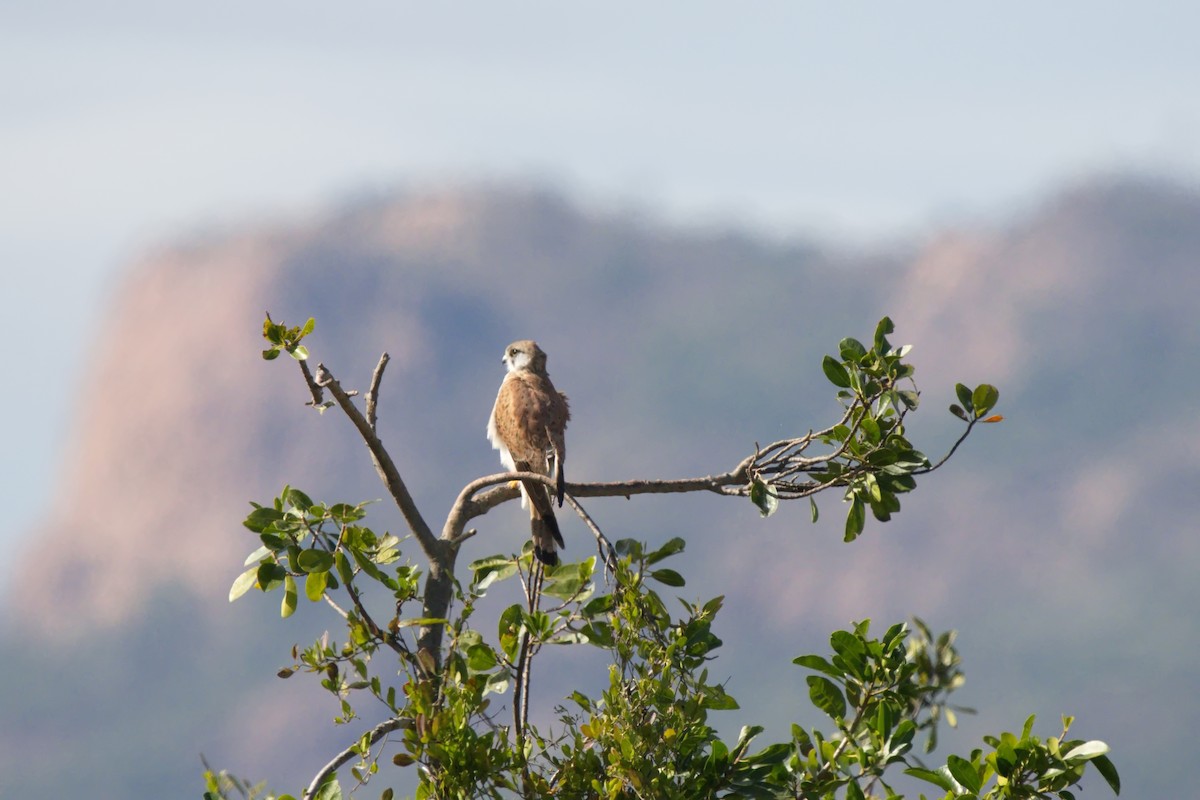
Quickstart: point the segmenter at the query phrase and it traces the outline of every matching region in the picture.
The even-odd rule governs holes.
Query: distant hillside
[[[292,364],[259,359],[263,310],[290,322],[317,317],[311,349],[346,385],[364,388],[380,351],[391,353],[380,412],[380,430],[428,516],[437,519],[464,483],[499,466],[482,433],[502,373],[500,349],[514,338],[536,337],[548,353],[551,376],[572,398],[572,477],[581,480],[707,473],[728,468],[760,442],[827,422],[836,408],[818,364],[843,335],[866,336],[885,312],[898,322],[896,341],[912,342],[924,403],[912,426],[931,454],[957,430],[946,409],[954,380],[996,382],[1007,421],[975,436],[945,472],[927,478],[896,520],[849,546],[841,544],[837,498],[824,497],[818,526],[798,507],[762,522],[749,503],[700,497],[594,502],[588,508],[612,536],[688,538],[686,598],[728,594],[723,666],[749,720],[780,726],[793,717],[786,698],[804,685],[786,659],[822,648],[825,631],[864,616],[886,623],[917,613],[938,627],[960,627],[969,683],[962,700],[984,712],[964,724],[962,751],[979,732],[1022,723],[1008,714],[1037,710],[1050,731],[1061,712],[1078,713],[1088,734],[1111,741],[1130,796],[1164,795],[1185,778],[1153,753],[1200,716],[1189,642],[1199,635],[1194,483],[1200,476],[1200,437],[1190,424],[1200,343],[1200,197],[1177,186],[1132,178],[1083,184],[1050,199],[1023,218],[985,230],[951,231],[893,253],[846,254],[812,243],[765,243],[742,233],[670,228],[632,215],[586,212],[554,193],[493,187],[400,194],[286,226],[237,230],[163,248],[132,266],[107,322],[97,333],[59,494],[20,560],[0,652],[21,677],[0,690],[0,797],[81,795],[96,798],[198,795],[199,752],[242,773],[297,783],[317,769],[323,750],[354,735],[325,730],[335,710],[301,683],[273,678],[287,645],[318,635],[323,623],[316,607],[285,623],[271,622],[276,600],[225,601],[228,586],[254,542],[239,522],[249,499],[268,499],[287,481],[322,499],[375,499],[384,493],[344,418],[312,413]],[[466,558],[517,549],[525,533],[518,511],[505,507],[483,519]],[[569,557],[591,552],[586,530],[566,526]],[[397,522],[383,503],[372,508],[381,528]],[[17,654],[35,641],[42,660]]]

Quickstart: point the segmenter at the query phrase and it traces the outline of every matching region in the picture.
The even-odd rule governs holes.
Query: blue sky
[[[936,226],[998,220],[1057,185],[1097,171],[1134,168],[1192,178],[1200,172],[1199,7],[1183,3],[1057,2],[879,4],[663,2],[453,4],[279,2],[179,4],[134,0],[95,3],[50,1],[0,7],[0,281],[6,306],[0,322],[9,386],[3,396],[5,516],[0,545],[11,545],[54,500],[54,476],[66,454],[91,340],[125,265],[153,243],[212,228],[310,214],[358,193],[446,180],[532,180],[550,183],[599,206],[633,205],[682,224],[737,224],[775,235],[817,234],[852,245],[921,233]]]

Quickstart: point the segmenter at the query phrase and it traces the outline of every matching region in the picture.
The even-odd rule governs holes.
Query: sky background
[[[2,398],[4,501],[0,546],[10,547],[51,503],[67,442],[89,349],[124,267],[154,243],[225,227],[300,217],[366,193],[444,181],[517,180],[555,185],[590,205],[633,207],[685,225],[736,225],[777,236],[817,236],[852,248],[918,238],[939,226],[999,223],[1062,184],[1099,172],[1136,169],[1191,179],[1200,174],[1199,7],[1188,3],[1010,2],[1001,7],[945,2],[878,6],[805,3],[461,3],[451,6],[365,1],[348,6],[299,0],[189,5],[143,1],[14,3],[0,0],[0,285],[5,307],[0,323],[9,386]]]

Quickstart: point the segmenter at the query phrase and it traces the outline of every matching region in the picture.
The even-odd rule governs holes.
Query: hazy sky
[[[121,266],[145,245],[200,228],[312,211],[366,190],[448,179],[535,179],[605,205],[632,203],[689,224],[722,220],[783,234],[815,232],[852,242],[917,232],[938,224],[994,218],[1066,180],[1096,171],[1135,168],[1191,176],[1200,174],[1199,7],[1190,3],[1061,2],[854,4],[787,2],[550,3],[252,2],[163,3],[158,0],[0,2],[0,255],[5,361],[2,545],[9,545],[53,500],[53,477],[65,450],[91,328],[102,316]]]

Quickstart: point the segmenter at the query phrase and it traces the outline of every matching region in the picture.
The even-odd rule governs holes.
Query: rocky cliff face
[[[280,732],[326,716],[267,685],[280,651],[268,651],[225,592],[254,540],[238,523],[248,500],[268,500],[287,481],[322,499],[359,501],[384,495],[361,447],[337,412],[314,414],[293,364],[260,360],[262,312],[293,323],[317,317],[311,349],[346,385],[364,388],[381,350],[390,352],[379,427],[424,511],[436,524],[463,483],[498,468],[482,432],[501,375],[500,348],[516,338],[536,337],[550,355],[549,372],[572,399],[571,476],[580,480],[708,473],[728,468],[760,442],[819,425],[835,410],[818,364],[845,334],[865,337],[885,312],[898,321],[897,341],[912,342],[925,404],[912,423],[919,439],[949,444],[956,430],[945,409],[953,381],[998,383],[1006,424],[980,432],[946,471],[928,478],[897,519],[848,547],[840,543],[838,498],[823,498],[821,524],[809,526],[807,509],[786,509],[764,524],[749,504],[705,498],[600,503],[589,509],[613,536],[688,538],[689,597],[728,593],[728,671],[746,682],[730,690],[752,709],[757,686],[787,696],[790,684],[745,655],[768,649],[782,657],[822,646],[810,636],[857,618],[901,619],[910,612],[981,634],[965,644],[976,706],[1030,690],[1027,678],[1090,659],[1086,685],[1049,682],[1045,715],[1083,708],[1096,732],[1130,754],[1123,767],[1171,737],[1171,723],[1146,740],[1119,742],[1120,727],[1155,700],[1119,691],[1127,660],[1111,656],[1115,639],[1163,656],[1168,674],[1184,667],[1171,642],[1195,639],[1199,548],[1188,500],[1200,471],[1200,439],[1190,422],[1200,330],[1194,315],[1200,287],[1200,198],[1175,186],[1127,179],[1079,186],[1002,228],[948,232],[901,253],[850,256],[805,243],[764,243],[738,233],[668,229],[631,215],[586,213],[553,194],[499,188],[440,191],[378,199],[295,225],[227,232],[153,252],[131,269],[101,330],[77,404],[74,444],[53,506],[29,541],[7,609],[22,638],[53,643],[56,662],[112,657],[113,672],[145,669],[152,653],[204,651],[218,661],[251,652],[267,663],[257,671],[194,672],[186,659],[159,671],[163,696],[207,697],[205,716],[186,701],[162,714],[214,721],[226,754],[253,746],[278,760],[237,767],[267,777],[309,772],[314,754],[262,747],[254,723]],[[18,737],[0,735],[0,774],[28,774],[32,785],[66,797],[86,783],[36,755],[54,752],[55,719],[77,731],[118,775],[94,797],[174,793],[199,770],[189,756],[151,785],[122,779],[154,734],[131,734],[124,749],[103,734],[116,710],[89,717],[47,707],[56,690],[3,699],[2,706],[50,721]],[[469,557],[518,549],[524,534],[519,513],[503,507],[484,518]],[[1077,651],[1045,653],[1068,619]],[[569,557],[591,552],[585,530],[567,530]],[[397,529],[397,517],[382,503],[371,508],[375,525]],[[164,595],[187,610],[188,631],[162,607]],[[131,664],[116,655],[128,640],[142,642]],[[189,738],[176,746],[189,755],[204,746]],[[98,692],[135,691],[125,680]],[[251,725],[237,711],[256,707]]]

